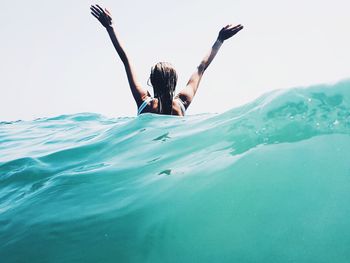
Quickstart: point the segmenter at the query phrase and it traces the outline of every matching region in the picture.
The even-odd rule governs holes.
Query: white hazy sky
[[[218,55],[206,72],[196,97],[188,110],[189,114],[208,112],[221,112],[245,103],[270,90],[328,82],[350,77],[350,0],[259,0],[171,1],[162,0],[132,1],[106,0],[98,3],[111,10],[116,28],[135,67],[140,82],[146,86],[151,66],[158,61],[170,61],[179,73],[178,89],[183,87],[191,74],[214,42],[221,27],[228,23],[241,23],[246,27],[233,38],[224,43]],[[12,0],[1,2],[0,31],[0,70],[1,74],[0,95],[0,121],[8,120],[29,119],[81,112],[93,112],[115,117],[136,115],[136,106],[128,86],[124,69],[104,29],[90,13],[88,7],[96,2],[81,0],[76,1]]]

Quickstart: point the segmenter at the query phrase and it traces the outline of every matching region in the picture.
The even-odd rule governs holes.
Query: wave
[[[53,118],[42,118],[32,121],[0,122],[0,257],[7,262],[231,262],[283,262],[287,261],[308,262],[346,262],[349,258],[350,230],[348,202],[350,198],[350,164],[347,159],[350,152],[350,80],[332,84],[273,91],[244,106],[219,114],[208,114],[180,117],[145,114],[138,117],[110,118],[91,113],[58,116]]]

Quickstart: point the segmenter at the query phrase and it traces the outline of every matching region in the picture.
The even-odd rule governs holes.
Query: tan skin
[[[215,57],[224,41],[230,38],[240,31],[244,27],[241,25],[231,26],[233,25],[227,25],[221,29],[216,40],[208,54],[204,57],[194,73],[191,76],[185,88],[184,88],[173,98],[173,104],[172,115],[182,116],[183,114],[179,105],[178,101],[179,97],[187,110],[197,91],[199,84],[204,73],[207,68]],[[107,9],[103,9],[98,5],[92,5],[90,9],[93,16],[98,19],[101,24],[105,27],[116,50],[124,65],[131,91],[138,108],[150,95],[147,89],[143,88],[137,80],[134,69],[126,53],[118,38],[113,25],[111,14]],[[158,113],[158,99],[155,98],[150,102],[149,107],[151,113]]]

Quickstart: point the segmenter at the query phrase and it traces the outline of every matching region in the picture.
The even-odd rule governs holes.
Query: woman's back
[[[156,98],[152,98],[147,101],[144,101],[144,105],[141,105],[139,108],[138,115],[144,113],[149,113],[160,114],[160,104],[158,99]],[[184,116],[185,114],[185,108],[182,101],[178,98],[174,98],[172,102],[172,110],[171,115],[180,116]]]

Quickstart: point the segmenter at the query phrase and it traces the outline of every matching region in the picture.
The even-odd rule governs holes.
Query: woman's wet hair
[[[177,83],[177,74],[174,68],[170,63],[164,62],[160,62],[152,67],[150,77],[151,83],[153,87],[154,93],[154,97],[158,99],[159,103],[159,113],[164,114],[171,114],[172,110],[172,103],[176,85]]]

